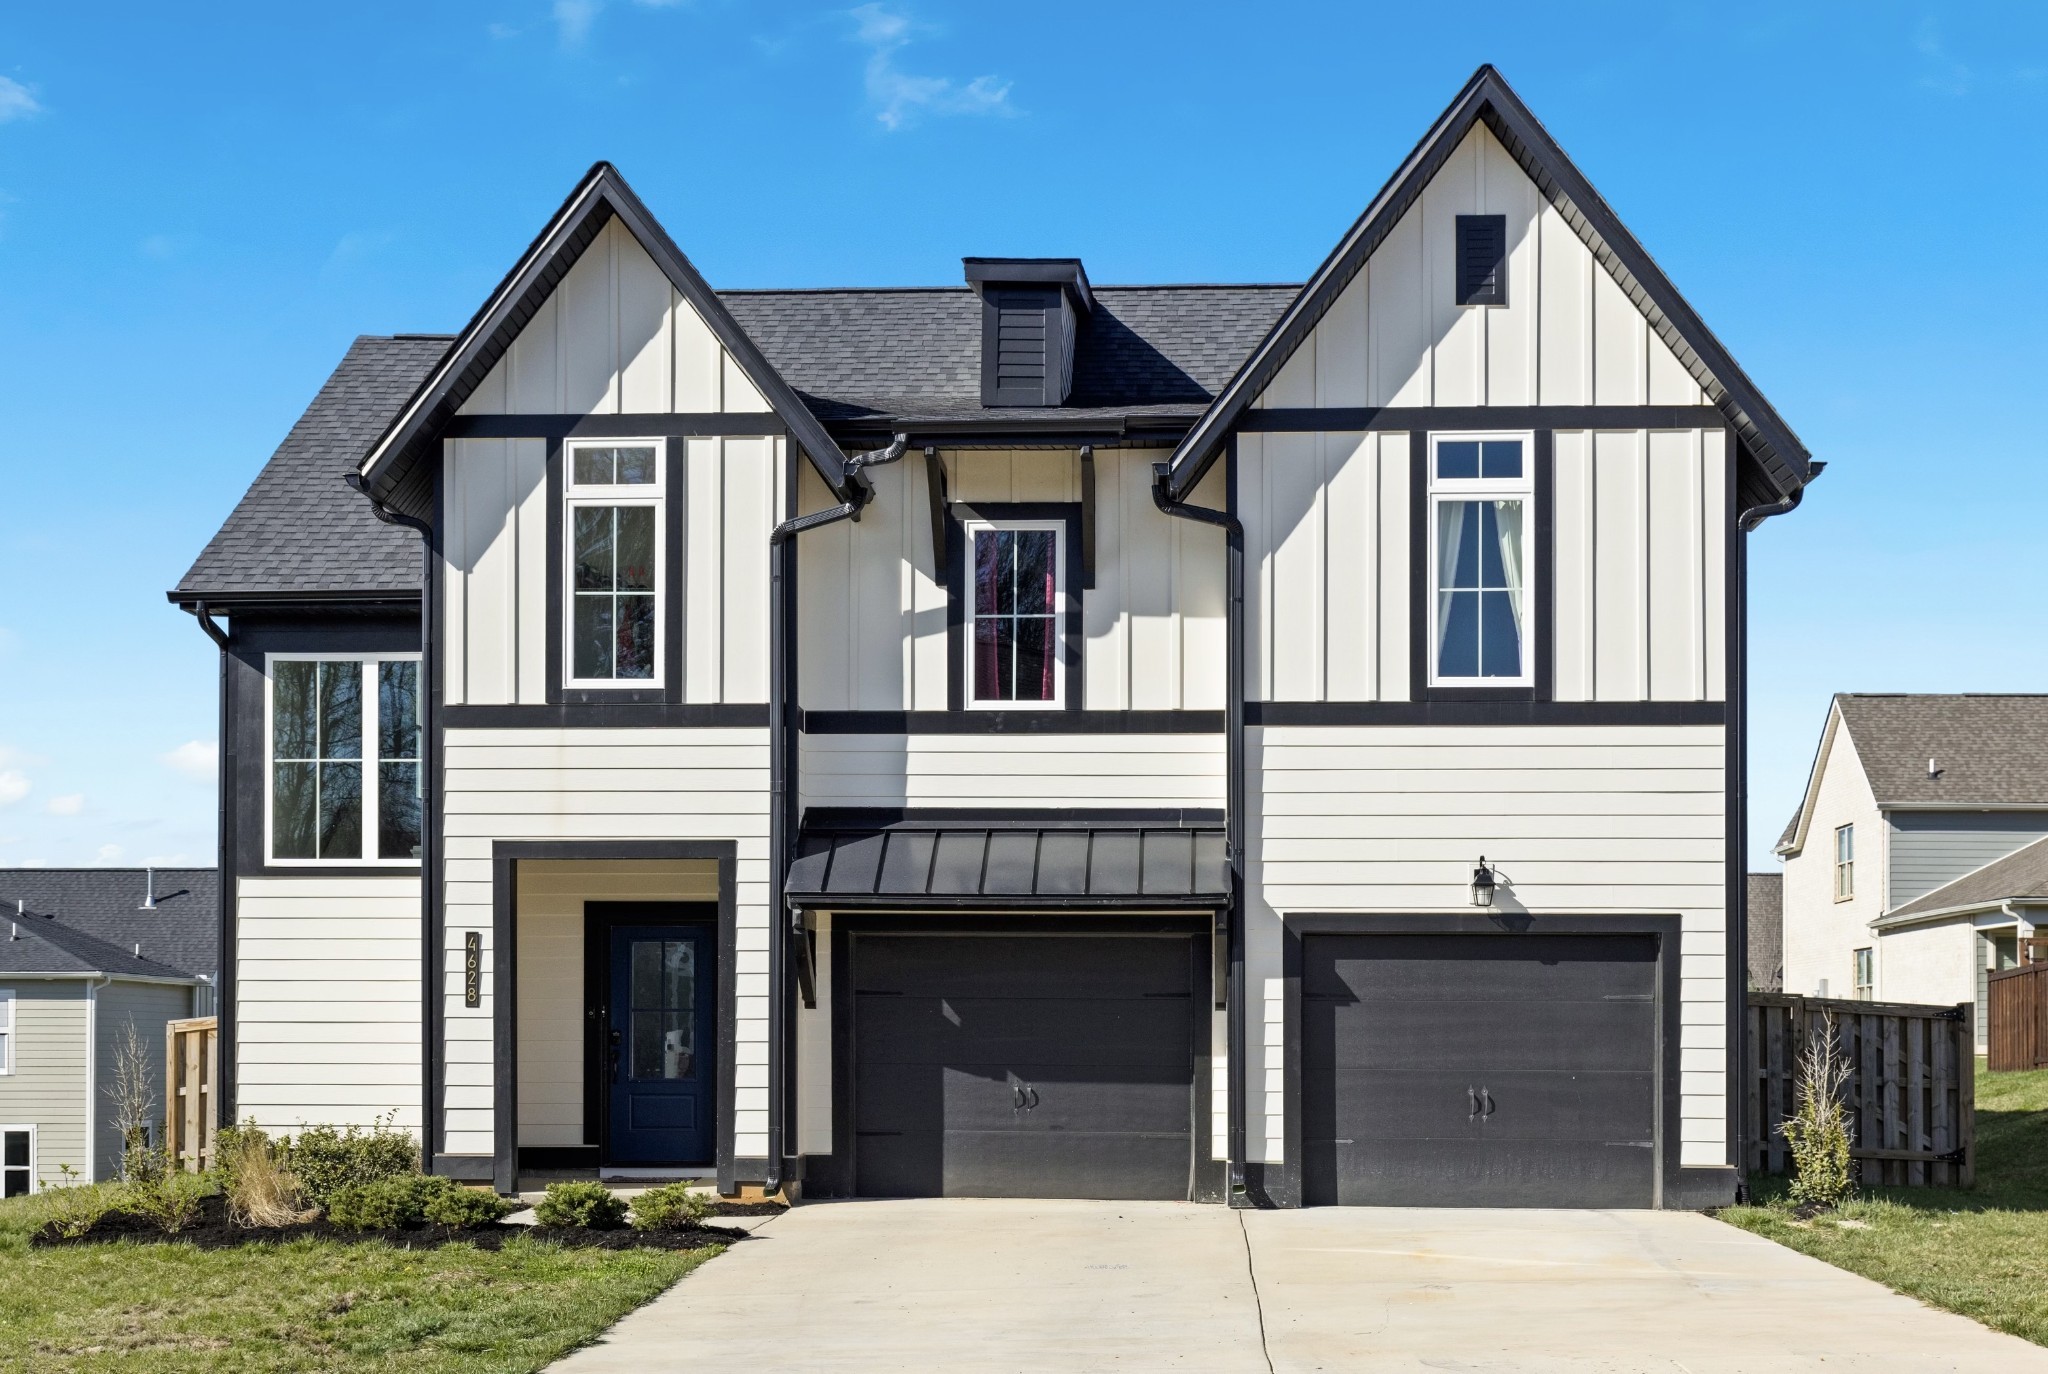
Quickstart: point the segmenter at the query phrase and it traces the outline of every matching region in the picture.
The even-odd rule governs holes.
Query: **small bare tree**
[[[1842,1090],[1853,1070],[1840,1044],[1833,1016],[1827,1015],[1820,1034],[1810,1036],[1796,1066],[1794,1113],[1779,1125],[1792,1153],[1795,1171],[1790,1193],[1797,1203],[1832,1209],[1850,1196],[1853,1187],[1848,1114],[1842,1100]]]
[[[155,1182],[165,1169],[163,1157],[150,1143],[150,1129],[158,1114],[158,1091],[152,1072],[152,1057],[132,1018],[128,1019],[116,1041],[107,1084],[103,1090],[109,1104],[109,1118],[122,1140],[122,1176],[132,1182]]]

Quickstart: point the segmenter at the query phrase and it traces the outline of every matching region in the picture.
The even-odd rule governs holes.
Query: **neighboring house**
[[[510,1188],[522,1168],[714,1173],[721,1188],[799,1184],[808,1195],[922,1194],[1699,1206],[1735,1196],[1740,1120],[1731,1086],[1745,979],[1741,850],[1744,531],[1795,504],[1818,465],[1517,97],[1489,67],[1476,75],[1305,286],[1094,286],[1076,259],[966,259],[962,286],[714,292],[610,165],[592,169],[458,336],[361,337],[172,595],[222,646],[227,949],[221,1082],[235,1114],[277,1128],[395,1114],[439,1172]]]
[[[1783,926],[1783,873],[1749,873],[1747,880],[1747,951],[1749,986],[1752,990],[1775,992],[1783,990],[1784,957]]]
[[[61,1181],[67,1165],[81,1182],[116,1177],[121,1167],[122,1143],[107,1091],[132,1025],[141,1048],[157,1117],[161,1117],[166,1021],[212,1013],[218,959],[218,889],[214,869],[0,869],[0,1195],[13,1196]]]
[[[1838,694],[1831,704],[1802,802],[1776,847],[1785,860],[1785,988],[1796,993],[1919,1003],[1976,1002],[1978,1043],[1986,1043],[1985,1002],[1988,971],[2017,965],[2021,938],[2031,934],[2048,896],[2048,756],[2048,696]]]

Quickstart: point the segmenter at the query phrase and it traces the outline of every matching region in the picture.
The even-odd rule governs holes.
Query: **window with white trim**
[[[1533,683],[1529,588],[1533,585],[1529,534],[1533,501],[1532,443],[1527,435],[1432,435],[1429,477],[1429,586],[1433,589],[1430,675],[1432,685],[1517,686]]]
[[[965,638],[967,703],[971,709],[1030,705],[1057,706],[1064,700],[1064,664],[1060,653],[1067,524],[1059,520],[972,521],[963,521],[969,557],[969,621]]]
[[[1874,988],[1874,949],[1870,947],[1853,949],[1853,985],[1855,998],[1862,1000],[1871,1000]]]
[[[0,1075],[11,1075],[15,1070],[15,994],[11,988],[0,988]]]
[[[1854,895],[1854,825],[1838,826],[1835,831],[1834,896],[1837,901],[1850,900]]]
[[[23,1196],[36,1191],[35,1166],[35,1126],[0,1126],[0,1198]]]
[[[416,657],[276,655],[268,660],[269,854],[272,863],[405,863],[418,861],[421,839],[421,745],[418,718],[419,663]]]
[[[665,444],[659,440],[567,443],[564,521],[564,672],[569,686],[661,685],[663,652]]]

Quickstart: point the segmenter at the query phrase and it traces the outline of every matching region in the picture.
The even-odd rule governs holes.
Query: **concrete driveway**
[[[778,1218],[556,1368],[568,1374],[713,1369],[786,1370],[1587,1371],[1870,1370],[1917,1374],[2048,1371],[2048,1351],[1989,1330],[1695,1213],[1349,1209],[1243,1213],[1194,1205],[949,1200],[810,1204]]]

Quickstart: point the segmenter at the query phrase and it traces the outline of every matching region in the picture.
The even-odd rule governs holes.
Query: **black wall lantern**
[[[1493,904],[1496,888],[1496,876],[1482,855],[1471,877],[1471,901],[1473,906],[1480,908],[1490,908]]]

